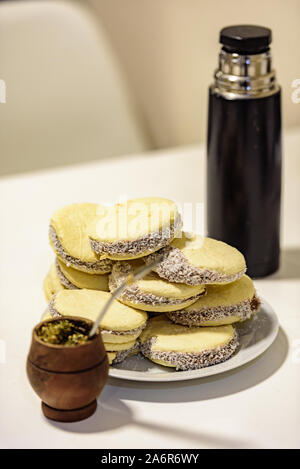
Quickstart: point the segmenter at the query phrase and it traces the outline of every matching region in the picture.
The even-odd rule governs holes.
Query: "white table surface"
[[[0,447],[7,448],[222,448],[300,447],[300,185],[300,129],[285,134],[282,262],[280,271],[274,275],[256,282],[258,292],[272,304],[279,317],[281,326],[279,334],[271,348],[256,360],[236,370],[217,376],[189,382],[156,384],[121,381],[110,379],[98,401],[98,410],[90,419],[72,424],[53,423],[42,416],[39,399],[32,390],[26,378],[25,363],[31,337],[31,329],[39,320],[46,305],[42,290],[43,279],[53,259],[53,254],[48,244],[48,222],[53,211],[64,204],[81,201],[114,202],[121,196],[160,195],[175,199],[180,202],[200,202],[203,197],[203,150],[196,146],[151,153],[103,162],[57,169],[0,179],[1,220],[0,243],[1,254],[0,273],[0,341],[0,349],[6,348],[5,362],[0,364]]]

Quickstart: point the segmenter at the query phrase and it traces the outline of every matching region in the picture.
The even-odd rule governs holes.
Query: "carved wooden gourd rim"
[[[33,330],[33,334],[34,340],[41,344],[50,348],[57,349],[57,350],[62,349],[68,348],[69,349],[73,349],[78,348],[84,346],[88,346],[100,335],[98,331],[94,336],[90,338],[86,341],[80,344],[76,344],[67,346],[63,344],[52,344],[44,341],[38,337],[37,332],[42,326],[52,322],[55,322],[61,320],[67,320],[71,322],[77,323],[84,323],[90,325],[92,328],[93,321],[86,318],[81,317],[69,316],[62,316],[60,317],[52,318],[44,320],[35,326]],[[88,336],[89,331],[87,331]]]

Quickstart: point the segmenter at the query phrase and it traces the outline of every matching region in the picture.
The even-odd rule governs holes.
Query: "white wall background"
[[[133,84],[157,146],[164,146],[182,144],[204,140],[206,132],[207,89],[212,80],[212,76],[217,64],[217,55],[219,50],[218,37],[221,27],[233,24],[257,24],[272,28],[274,41],[272,47],[274,58],[274,63],[283,92],[284,124],[289,127],[300,125],[300,104],[294,104],[291,100],[291,83],[296,78],[300,78],[300,0],[225,0],[89,0],[99,15],[119,56],[130,82]]]
[[[300,77],[300,0],[231,0],[25,0],[0,2],[0,79],[5,79],[7,86],[7,103],[0,105],[0,175],[121,155],[145,150],[205,141],[207,108],[207,91],[217,64],[219,30],[225,25],[241,23],[253,23],[272,27],[274,39],[272,49],[279,82],[283,89],[283,114],[285,127],[300,126],[300,105],[291,101],[292,81]]]
[[[133,95],[129,90],[123,72],[100,23],[83,2],[43,0],[28,1],[0,1],[0,78],[6,81],[6,104],[0,104],[0,174],[5,174],[76,163],[127,153],[142,151],[149,146],[147,137]]]

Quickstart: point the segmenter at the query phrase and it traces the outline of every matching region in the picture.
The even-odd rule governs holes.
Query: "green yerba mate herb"
[[[82,344],[88,340],[89,327],[81,323],[62,319],[54,322],[51,322],[40,327],[37,331],[37,336],[43,341],[50,344],[70,346]]]

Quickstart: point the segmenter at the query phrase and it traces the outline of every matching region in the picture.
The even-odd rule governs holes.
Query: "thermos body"
[[[209,236],[223,241],[234,246],[244,254],[247,264],[247,273],[253,277],[265,276],[277,270],[279,263],[280,241],[281,162],[281,95],[278,85],[267,93],[248,95],[221,94],[218,86],[211,86],[209,92],[208,130],[207,147],[207,230]]]
[[[262,276],[277,270],[279,261],[280,206],[281,190],[281,130],[280,91],[266,98],[233,101],[214,95],[210,90],[209,101],[207,168],[207,194],[208,232],[211,237],[222,240],[238,248],[246,256],[248,273],[252,276]]]

